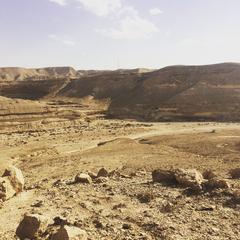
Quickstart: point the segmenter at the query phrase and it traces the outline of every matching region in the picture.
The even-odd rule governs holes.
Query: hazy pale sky
[[[38,67],[53,66],[72,66],[77,69],[106,69],[142,67],[155,68],[178,64],[206,64],[224,62],[240,62],[240,0],[0,0],[0,66]]]

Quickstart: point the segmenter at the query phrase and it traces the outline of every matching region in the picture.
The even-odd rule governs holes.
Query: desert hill
[[[13,67],[7,67],[5,68],[0,68],[0,81],[13,81],[34,80],[44,80],[52,78],[52,79],[61,78],[75,78],[81,75],[81,74],[71,67],[52,67],[44,68],[32,69]]]
[[[80,79],[72,81],[58,93],[62,96],[73,97],[83,97],[87,95],[91,95],[98,99],[107,98],[111,98],[111,103],[108,109],[108,115],[112,117],[125,118],[132,118],[151,121],[180,120],[219,120],[224,121],[240,119],[240,113],[239,109],[240,97],[239,93],[240,89],[240,65],[233,63],[220,64],[205,66],[176,66],[168,67],[155,71],[143,73],[129,72],[112,72],[99,75],[96,77],[84,77]]]
[[[77,71],[69,67],[34,69],[4,68],[0,69],[0,95],[11,98],[19,98],[35,100],[53,98],[68,98],[81,99],[89,96],[98,100],[104,100],[108,99],[110,104],[106,113],[109,117],[118,118],[132,118],[140,120],[153,121],[203,120],[236,121],[240,120],[240,112],[239,108],[240,98],[240,64],[234,63],[224,63],[222,64],[200,66],[172,66],[157,70],[137,69],[130,70],[102,71],[87,71],[81,70]]]
[[[142,76],[142,81],[138,81],[133,91],[123,91],[122,95],[113,100],[109,108],[109,113],[113,115],[138,117],[142,119],[157,121],[166,120],[240,120],[240,114],[239,108],[240,98],[240,64],[219,64],[207,66],[178,66],[168,67]]]

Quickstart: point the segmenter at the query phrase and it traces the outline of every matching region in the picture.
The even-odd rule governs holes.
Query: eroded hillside
[[[106,115],[112,118],[131,119],[129,118],[148,121],[180,121],[187,120],[236,121],[240,120],[240,112],[239,108],[240,98],[240,65],[233,63],[200,66],[176,66],[168,67],[158,70],[149,70],[144,69],[128,70],[106,71],[77,71],[67,67],[63,68],[37,69],[33,70],[5,69],[0,69],[0,95],[12,98],[19,98],[35,100],[62,98],[80,99],[89,98],[96,100],[102,100],[109,103],[106,113]]]

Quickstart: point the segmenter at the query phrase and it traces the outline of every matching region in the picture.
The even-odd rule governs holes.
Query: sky
[[[0,67],[24,67],[71,66],[77,69],[110,69],[143,67],[148,68],[159,68],[170,65],[199,65],[226,62],[240,62],[240,0],[235,0],[0,0]]]

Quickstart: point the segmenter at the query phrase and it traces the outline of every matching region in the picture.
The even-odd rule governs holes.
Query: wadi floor
[[[240,180],[229,179],[228,170],[240,166],[240,124],[232,123],[145,123],[132,121],[108,120],[100,117],[63,123],[54,123],[50,121],[41,122],[45,127],[29,127],[20,131],[10,127],[2,129],[0,136],[0,156],[1,166],[11,163],[21,169],[26,180],[25,191],[11,199],[5,202],[0,203],[0,240],[7,240],[15,239],[15,231],[24,213],[35,213],[44,215],[52,218],[58,216],[65,218],[70,222],[86,231],[89,239],[142,239],[209,240],[224,239],[235,240],[240,239],[240,205],[232,203],[230,190],[222,190],[198,194],[189,193],[186,189],[178,186],[168,186],[152,182],[151,172],[155,169],[186,168],[194,168],[202,172],[207,169],[213,170],[219,177],[228,179],[232,189],[240,189]],[[109,171],[117,170],[110,177],[101,179],[90,184],[72,184],[77,173],[97,173],[102,166]]]

